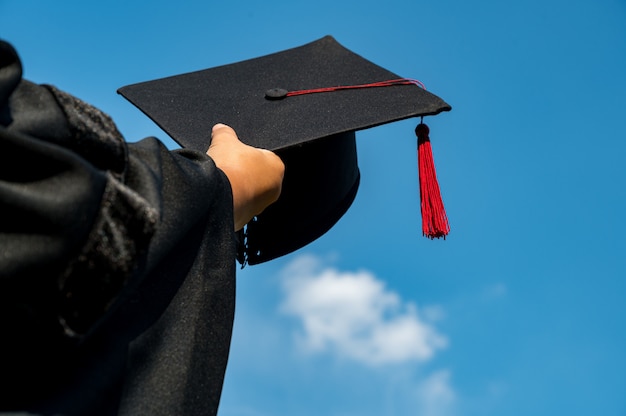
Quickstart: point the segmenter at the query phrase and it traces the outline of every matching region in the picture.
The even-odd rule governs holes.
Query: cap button
[[[266,99],[273,100],[278,100],[286,97],[288,93],[288,91],[284,89],[280,88],[273,88],[266,91],[265,94]]]

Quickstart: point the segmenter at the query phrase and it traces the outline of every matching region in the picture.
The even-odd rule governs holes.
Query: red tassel
[[[449,233],[450,228],[441,196],[436,174],[433,158],[429,135],[429,129],[427,125],[421,123],[416,127],[415,132],[418,138],[418,157],[419,177],[420,195],[422,219],[422,227],[423,235],[431,239],[444,237]]]

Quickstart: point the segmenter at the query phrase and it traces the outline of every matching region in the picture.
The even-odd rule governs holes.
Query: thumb
[[[223,144],[234,141],[239,141],[237,136],[235,132],[231,127],[221,123],[213,125],[211,136],[211,143],[209,149],[218,145]]]

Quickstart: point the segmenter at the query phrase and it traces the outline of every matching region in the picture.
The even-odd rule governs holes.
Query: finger
[[[234,135],[235,139],[237,137],[236,133],[233,128],[224,124],[220,123],[213,125],[212,132],[212,138],[214,139],[219,136],[220,137],[228,137],[232,138]]]
[[[218,123],[213,126],[212,131],[214,132],[223,128],[231,128],[227,125],[222,123]]]
[[[211,141],[207,150],[207,154],[215,152],[217,148],[227,147],[239,142],[238,136],[235,131],[231,127],[221,123],[219,123],[213,126],[211,134]]]

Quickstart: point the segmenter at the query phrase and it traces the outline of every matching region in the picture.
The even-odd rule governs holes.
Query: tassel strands
[[[450,227],[441,196],[436,174],[429,135],[429,129],[426,124],[420,123],[415,130],[418,140],[418,158],[419,178],[420,196],[422,220],[422,229],[423,235],[431,239],[444,237],[450,232]]]

